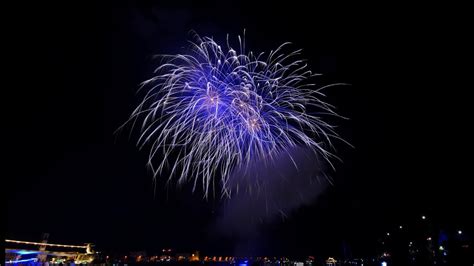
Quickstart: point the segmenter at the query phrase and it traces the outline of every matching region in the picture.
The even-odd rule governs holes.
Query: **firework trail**
[[[241,171],[253,163],[272,162],[273,158],[296,146],[305,146],[331,164],[331,158],[337,158],[331,153],[332,147],[331,139],[335,138],[340,139],[332,126],[323,120],[324,115],[337,116],[331,105],[322,101],[324,87],[318,87],[308,81],[313,77],[319,75],[311,73],[304,60],[299,58],[301,50],[285,52],[289,43],[285,43],[269,54],[246,52],[245,39],[238,38],[238,50],[231,48],[228,36],[226,46],[222,47],[211,38],[194,35],[195,41],[190,41],[189,53],[173,55],[160,55],[163,64],[156,68],[155,76],[143,82],[141,90],[145,90],[144,97],[127,122],[140,132],[137,144],[141,149],[146,145],[150,147],[148,162],[155,178],[165,169],[170,170],[169,181],[173,180],[180,184],[189,181],[193,182],[193,192],[200,184],[206,198],[215,181],[219,181],[222,195],[230,197],[232,190],[229,185],[229,179],[235,169]],[[234,185],[238,188],[238,180],[231,180]]]

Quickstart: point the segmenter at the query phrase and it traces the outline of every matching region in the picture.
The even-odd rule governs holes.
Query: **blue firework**
[[[309,81],[316,75],[309,70],[305,60],[300,58],[301,50],[287,51],[289,43],[285,43],[269,53],[254,54],[245,50],[245,40],[238,39],[238,50],[232,49],[227,36],[227,46],[222,47],[211,38],[195,36],[185,54],[161,55],[164,63],[158,66],[153,77],[143,83],[141,89],[145,91],[142,101],[133,112],[129,120],[139,131],[138,145],[150,147],[148,164],[153,171],[154,177],[161,176],[164,169],[168,169],[169,181],[174,179],[180,184],[191,180],[195,187],[200,184],[207,198],[212,182],[219,180],[223,195],[230,196],[229,176],[237,168],[242,169],[255,162],[271,162],[274,157],[296,146],[304,146],[331,163],[333,157],[331,139],[338,137],[332,126],[322,119],[328,115],[337,116],[332,106],[322,100],[324,87],[318,87]],[[239,181],[232,180],[233,185]]]

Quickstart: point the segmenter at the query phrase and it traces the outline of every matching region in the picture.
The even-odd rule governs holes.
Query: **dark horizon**
[[[211,254],[233,254],[246,240],[254,251],[277,256],[341,255],[344,245],[353,256],[373,255],[379,237],[401,224],[408,224],[425,214],[448,228],[462,228],[467,233],[472,233],[469,196],[471,188],[468,176],[468,157],[462,154],[470,148],[470,135],[466,129],[468,100],[462,93],[468,72],[460,66],[463,51],[455,44],[456,29],[446,32],[436,18],[420,14],[418,7],[381,7],[376,13],[363,6],[328,6],[303,2],[290,4],[206,1],[202,3],[174,4],[149,1],[122,1],[99,4],[83,3],[54,5],[42,3],[26,3],[18,8],[14,24],[14,71],[12,87],[7,89],[16,95],[8,100],[11,121],[5,126],[13,138],[7,140],[8,160],[7,166],[5,238],[36,241],[47,231],[52,243],[95,243],[98,250],[116,251],[159,250],[169,248],[186,251],[197,250]],[[245,28],[248,47],[255,51],[268,51],[287,41],[301,49],[312,70],[324,75],[314,80],[321,85],[339,82],[352,85],[326,89],[327,101],[336,106],[338,112],[350,120],[335,119],[340,135],[355,147],[337,143],[338,155],[343,159],[330,174],[335,181],[315,199],[288,214],[286,218],[277,217],[257,227],[255,236],[243,240],[237,235],[224,235],[216,229],[216,221],[222,213],[220,197],[205,199],[198,193],[192,194],[190,186],[165,188],[161,179],[155,188],[151,174],[146,168],[146,152],[137,150],[133,137],[113,133],[128,117],[137,103],[136,91],[142,81],[150,77],[158,62],[151,57],[156,54],[179,52],[187,43],[190,30],[219,39],[240,35]]]

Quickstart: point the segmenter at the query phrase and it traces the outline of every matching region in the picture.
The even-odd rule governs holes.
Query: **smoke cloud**
[[[324,172],[324,163],[312,150],[302,147],[295,147],[270,160],[256,162],[244,168],[236,169],[231,176],[229,180],[238,180],[238,183],[230,184],[232,191],[231,198],[226,200],[220,210],[220,215],[216,222],[218,232],[226,236],[236,238],[238,243],[235,249],[235,255],[251,255],[258,251],[258,246],[262,244],[261,226],[279,219],[285,219],[301,206],[312,202],[328,185],[328,179]]]

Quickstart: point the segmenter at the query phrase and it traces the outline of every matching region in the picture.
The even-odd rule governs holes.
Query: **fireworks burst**
[[[189,52],[185,54],[169,55],[160,55],[164,62],[155,71],[156,75],[143,83],[141,89],[146,91],[143,100],[133,112],[126,124],[133,123],[132,129],[139,128],[140,135],[137,144],[141,149],[146,145],[150,147],[148,162],[155,178],[166,168],[170,171],[169,180],[175,180],[179,184],[189,181],[194,182],[193,191],[200,183],[206,198],[214,181],[219,180],[223,195],[230,196],[229,177],[236,168],[242,169],[255,162],[271,162],[274,157],[296,146],[305,146],[331,163],[331,158],[337,158],[330,152],[333,148],[330,139],[339,138],[333,127],[321,118],[327,115],[337,116],[332,106],[322,100],[324,87],[318,87],[308,82],[311,78],[318,75],[311,72],[304,60],[299,58],[301,50],[285,52],[289,43],[285,43],[269,54],[246,52],[245,41],[238,37],[238,51],[230,46],[228,36],[226,47],[222,47],[211,38],[195,35],[195,41],[190,42]],[[232,179],[233,184],[239,183]]]

